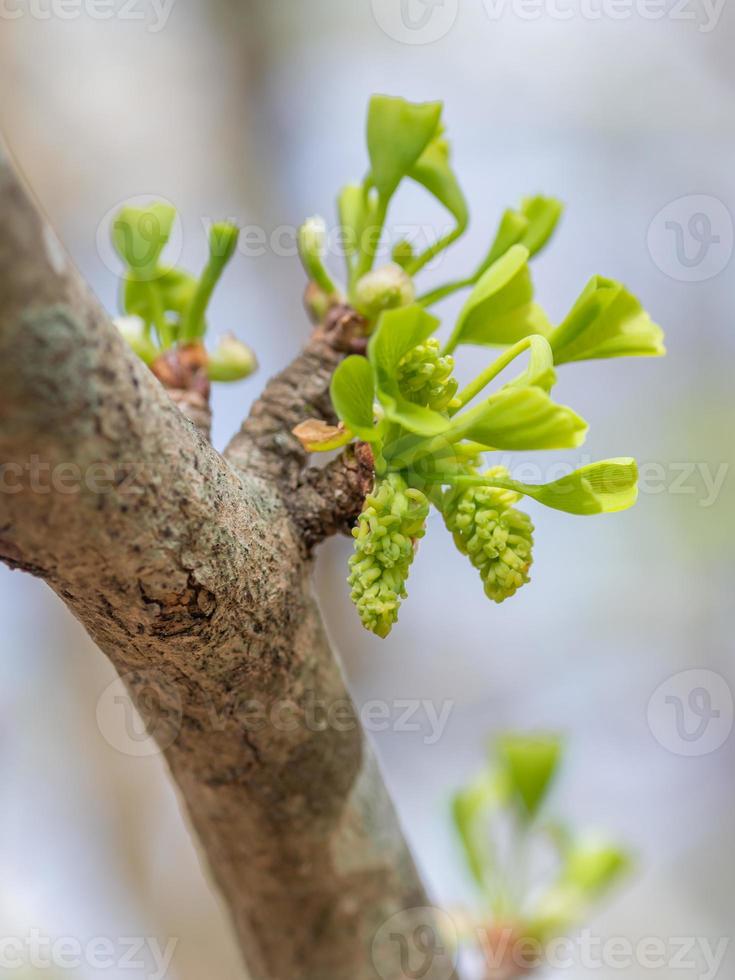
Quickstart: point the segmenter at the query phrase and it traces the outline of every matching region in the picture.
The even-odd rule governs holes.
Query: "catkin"
[[[439,341],[435,338],[430,338],[410,351],[401,359],[398,370],[398,381],[402,394],[411,401],[441,412],[449,406],[457,391],[458,383],[451,375],[454,368],[454,359],[451,355],[441,356]]]
[[[351,596],[364,627],[382,637],[387,636],[397,619],[401,602],[406,596],[405,584],[414,555],[416,542],[424,535],[429,508],[427,499],[421,491],[409,487],[398,474],[390,474],[384,479],[378,480],[372,492],[367,497],[353,533],[355,550],[349,561],[350,571],[348,582],[351,587]]]
[[[457,548],[468,556],[481,575],[486,595],[498,604],[510,597],[529,580],[528,572],[532,563],[533,525],[527,514],[513,508],[520,496],[512,491],[485,486],[450,489],[444,496],[442,510],[447,528],[452,533]],[[486,476],[507,476],[507,471],[501,466],[487,471]]]

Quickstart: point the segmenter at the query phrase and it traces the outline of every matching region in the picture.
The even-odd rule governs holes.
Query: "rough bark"
[[[347,520],[347,503],[330,501],[320,477],[303,473],[303,458],[290,433],[292,417],[307,402],[328,413],[323,393],[341,352],[320,332],[291,369],[294,385],[277,378],[229,449],[229,461],[214,451],[194,425],[184,418],[154,375],[132,355],[84,285],[0,149],[0,559],[43,578],[64,601],[112,661],[165,753],[211,869],[230,908],[247,966],[255,980],[363,980],[406,976],[403,945],[379,928],[393,913],[428,903],[372,756],[366,745],[311,594],[309,548]],[[446,980],[452,972],[440,955],[423,976]],[[300,510],[286,503],[287,488],[312,497]],[[333,466],[356,466],[350,456]]]

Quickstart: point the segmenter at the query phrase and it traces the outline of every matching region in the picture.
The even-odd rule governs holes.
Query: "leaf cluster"
[[[605,896],[632,869],[632,856],[614,842],[601,836],[577,832],[546,815],[548,801],[563,760],[564,746],[560,737],[553,734],[502,733],[491,745],[486,768],[475,780],[455,795],[452,807],[453,819],[465,864],[477,888],[484,913],[499,923],[512,923],[520,934],[544,943],[561,936],[581,922],[595,903]]]
[[[113,221],[112,234],[113,244],[125,265],[121,294],[121,306],[125,315],[117,321],[120,330],[138,355],[149,364],[171,347],[203,344],[208,328],[206,313],[214,290],[236,249],[239,235],[239,228],[227,222],[213,223],[208,234],[209,257],[198,278],[178,267],[167,265],[161,257],[169,241],[176,217],[173,206],[159,202],[140,208],[125,205]],[[207,356],[207,375],[212,381],[235,381],[246,377],[258,367],[253,351],[231,334],[226,334]]]

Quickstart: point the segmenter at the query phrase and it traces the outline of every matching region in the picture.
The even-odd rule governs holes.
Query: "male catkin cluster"
[[[472,564],[479,570],[487,597],[498,603],[512,596],[523,585],[529,581],[528,571],[532,562],[533,525],[527,514],[513,508],[520,496],[511,491],[485,486],[450,489],[444,496],[442,508],[447,529],[453,534],[456,547],[469,557]],[[504,467],[497,467],[487,471],[486,476],[508,476]]]
[[[449,406],[457,391],[458,383],[452,376],[454,365],[454,359],[451,355],[441,356],[439,340],[432,337],[408,352],[400,362],[398,370],[398,381],[402,394],[411,401],[441,412]]]
[[[356,548],[350,559],[350,573],[348,581],[352,589],[351,596],[364,626],[381,637],[387,636],[397,619],[400,603],[406,596],[405,584],[414,555],[416,541],[424,535],[426,519],[429,511],[428,500],[421,491],[409,487],[399,475],[394,473],[377,482],[372,492],[368,495],[353,533]]]

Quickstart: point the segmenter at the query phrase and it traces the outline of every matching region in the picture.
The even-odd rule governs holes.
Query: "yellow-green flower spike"
[[[452,533],[457,548],[468,557],[480,573],[486,595],[497,603],[504,601],[530,580],[528,573],[532,562],[533,524],[527,515],[513,506],[520,497],[515,492],[489,487],[476,486],[449,490],[445,496],[442,508],[447,529]],[[501,466],[487,471],[486,476],[507,475],[507,471]]]
[[[442,356],[439,342],[435,337],[431,337],[411,350],[402,358],[397,371],[399,388],[404,397],[413,402],[440,412],[448,408],[458,389],[458,382],[451,376],[454,369],[454,358],[450,355]]]
[[[350,573],[348,581],[351,587],[351,598],[365,627],[380,637],[386,637],[397,619],[400,605],[406,594],[406,582],[415,551],[415,543],[425,534],[425,524],[429,509],[428,500],[421,491],[409,487],[398,474],[392,473],[384,479],[377,481],[372,493],[367,496],[356,526],[353,531],[355,550],[350,559]]]

